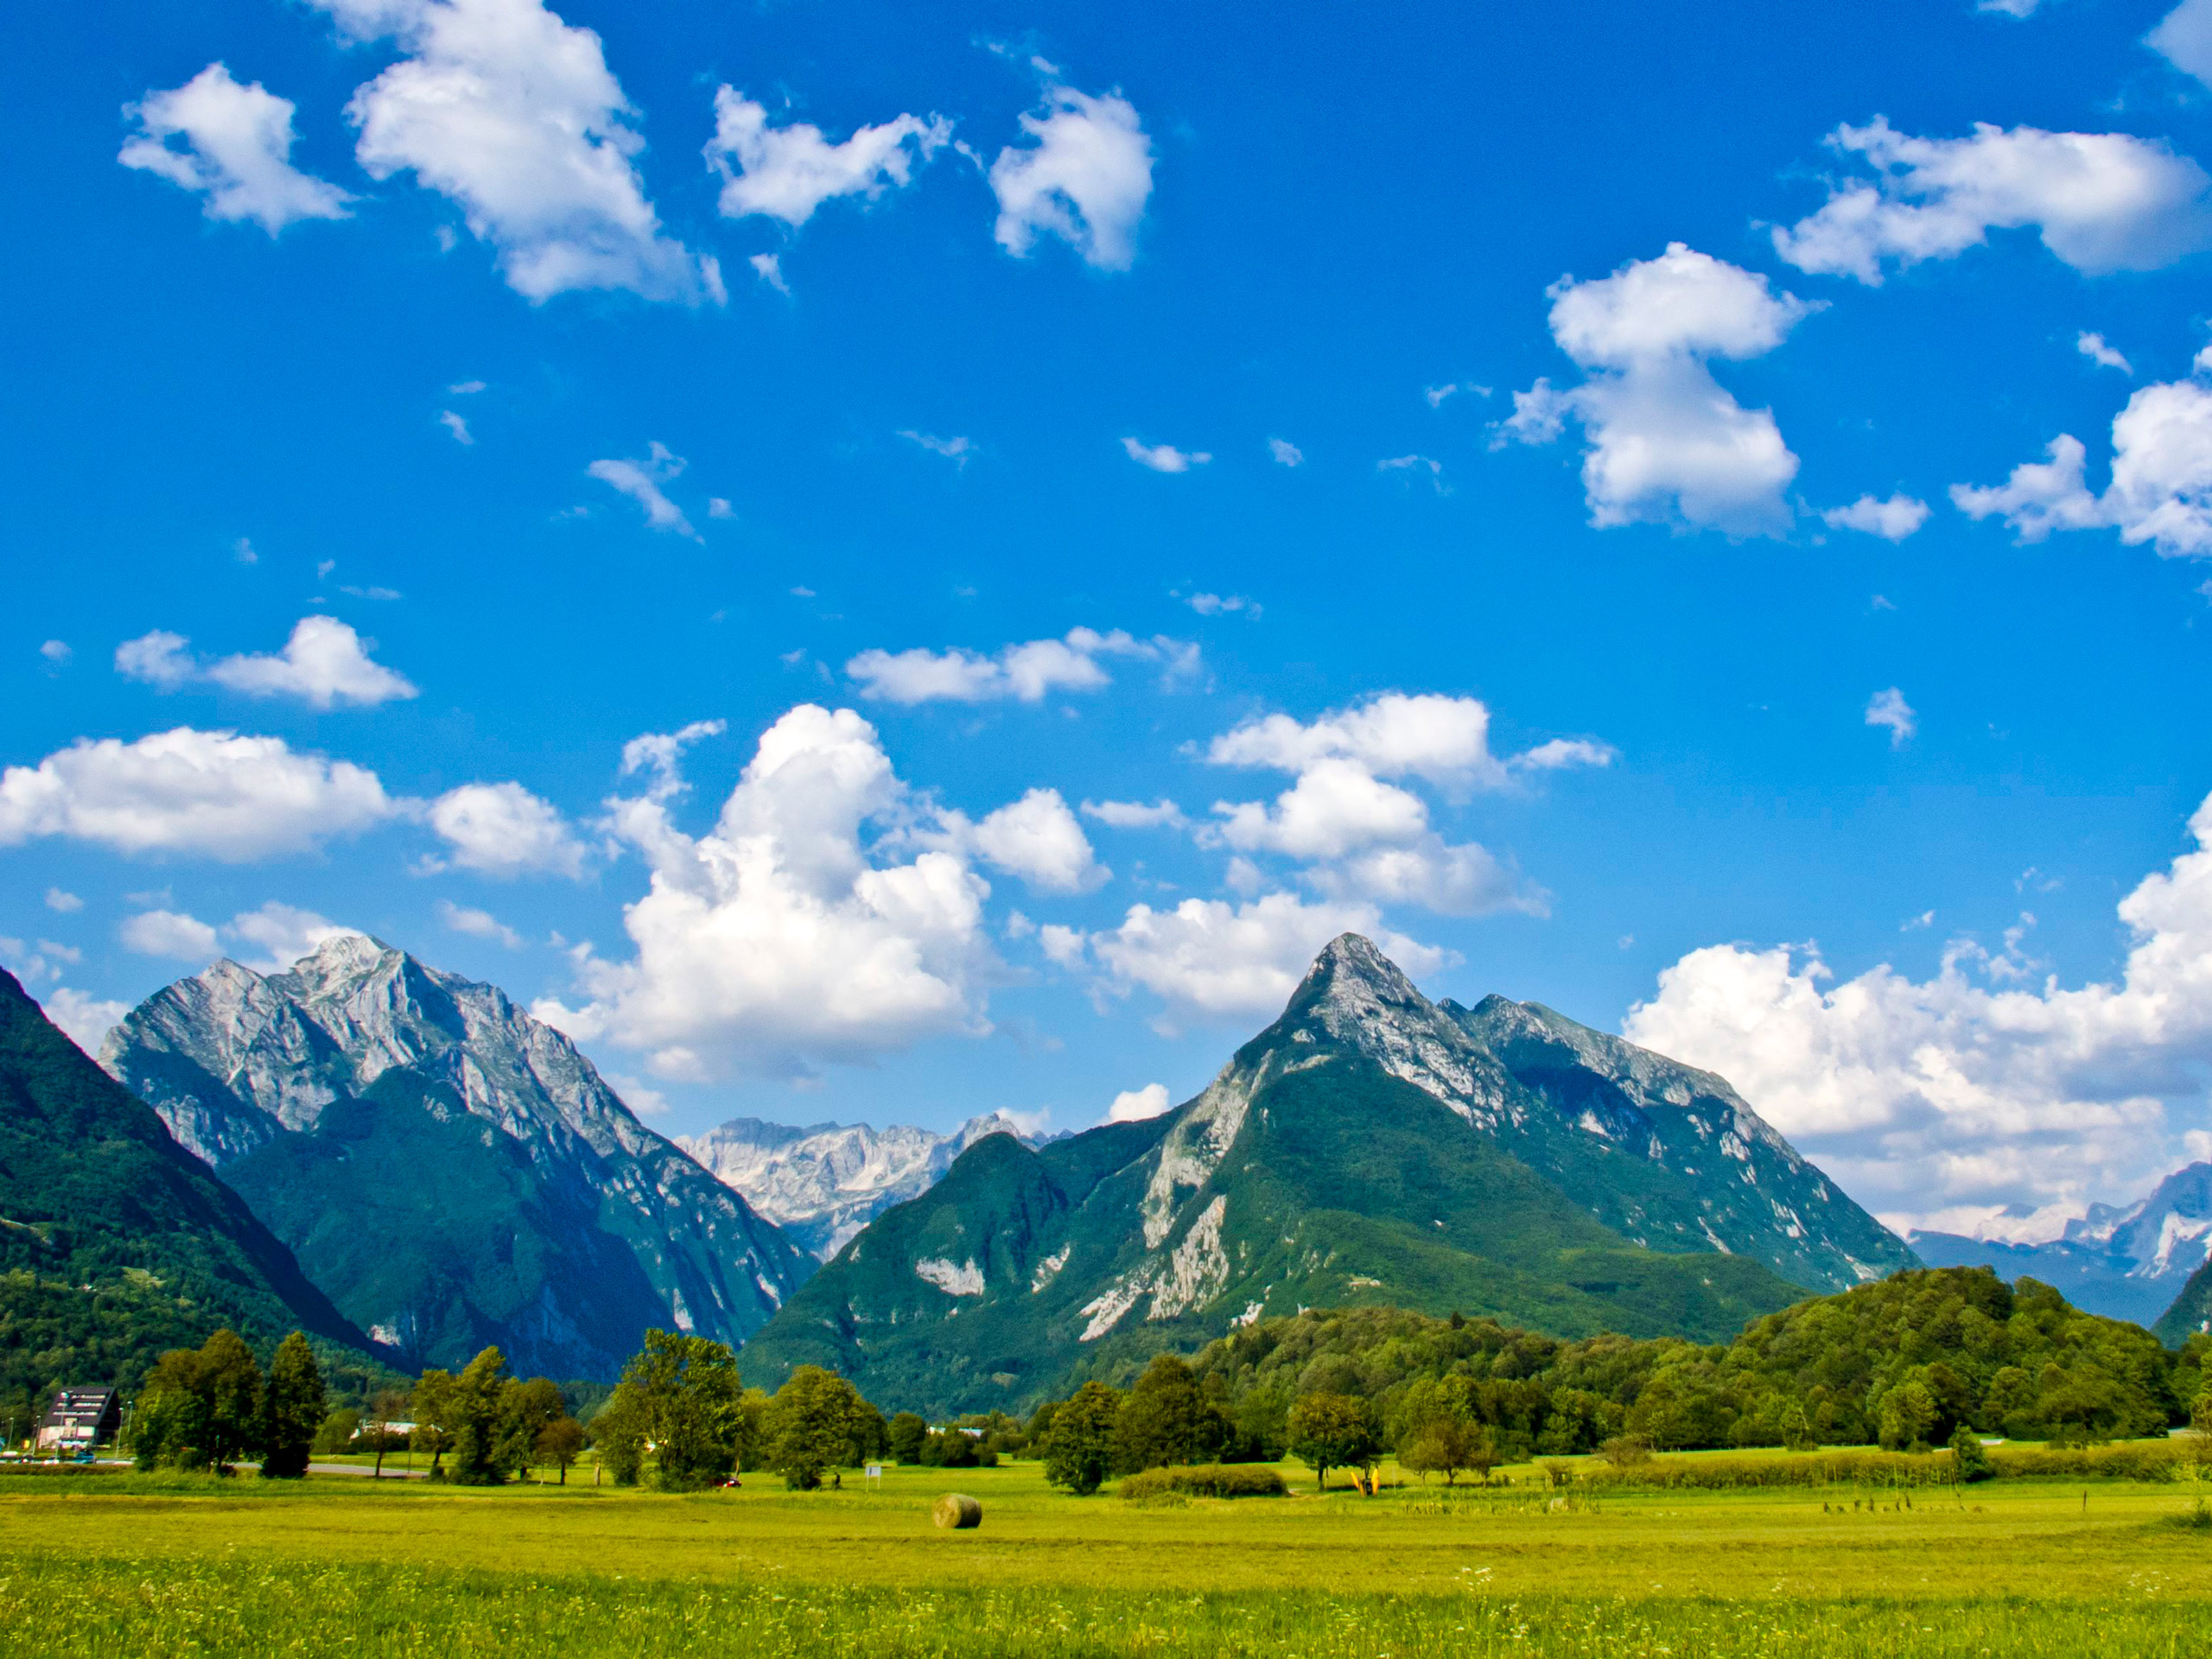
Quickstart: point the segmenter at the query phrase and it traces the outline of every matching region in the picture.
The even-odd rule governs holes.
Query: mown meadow
[[[1311,1471],[1286,1463],[1290,1498],[1076,1498],[1048,1488],[1034,1462],[975,1470],[888,1469],[880,1487],[792,1493],[769,1481],[685,1496],[591,1484],[588,1466],[554,1484],[474,1490],[325,1475],[296,1484],[123,1471],[0,1474],[0,1650],[45,1654],[451,1653],[946,1655],[1208,1654],[1849,1655],[2195,1653],[2212,1583],[2212,1518],[2199,1525],[2196,1470],[2177,1462],[2164,1480],[2058,1475],[1916,1485],[1868,1459],[1853,1479],[1818,1485],[1704,1489],[1679,1483],[1692,1459],[1661,1458],[1644,1480],[1554,1486],[1549,1471],[1523,1465],[1489,1487],[1390,1484],[1370,1498],[1345,1489],[1315,1497]],[[973,1533],[938,1532],[927,1513],[936,1495],[957,1488],[982,1499],[985,1522]]]

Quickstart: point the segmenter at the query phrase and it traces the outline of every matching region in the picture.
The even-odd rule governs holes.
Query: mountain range
[[[231,1325],[266,1347],[296,1327],[366,1364],[367,1339],[302,1273],[289,1250],[198,1157],[178,1144],[152,1109],[107,1076],[47,1018],[15,978],[0,970],[0,1408],[13,1414],[41,1403],[56,1385],[137,1379],[162,1349],[198,1344],[219,1326]]]
[[[2166,1176],[2149,1195],[2130,1206],[2092,1205],[2085,1217],[2068,1222],[2059,1239],[2030,1243],[1985,1240],[1939,1232],[1914,1232],[1908,1242],[1930,1266],[1989,1266],[2010,1281],[2026,1275],[2050,1284],[2086,1311],[2152,1326],[2161,1319],[2212,1256],[2212,1163],[2196,1161]]]
[[[811,1270],[812,1259],[681,1150],[640,1122],[565,1036],[523,1011],[495,988],[442,973],[372,939],[350,933],[331,938],[287,971],[266,976],[227,960],[162,989],[128,1014],[101,1046],[100,1065],[149,1104],[181,1146],[213,1166],[340,1311],[412,1366],[461,1364],[486,1344],[498,1344],[518,1369],[562,1377],[612,1379],[655,1325],[740,1343],[773,1313]]]
[[[971,1118],[949,1135],[903,1125],[880,1129],[866,1125],[818,1124],[803,1128],[748,1117],[730,1120],[696,1137],[677,1137],[676,1143],[803,1247],[826,1261],[885,1208],[921,1195],[938,1180],[959,1154],[988,1134],[1024,1135],[1019,1124],[1000,1114]]]
[[[885,1210],[811,1279],[747,1344],[747,1379],[770,1385],[799,1363],[829,1363],[876,1395],[931,1412],[1022,1406],[1077,1374],[1304,1306],[1389,1303],[1430,1312],[1463,1310],[1569,1336],[1605,1330],[1717,1338],[1812,1290],[1837,1290],[1915,1263],[1910,1251],[1802,1159],[1724,1082],[1532,1005],[1492,996],[1472,1008],[1428,1001],[1364,938],[1346,934],[1324,950],[1274,1024],[1242,1048],[1202,1094],[1155,1120],[1105,1126],[1033,1149],[1003,1134],[976,1140],[925,1194]]]

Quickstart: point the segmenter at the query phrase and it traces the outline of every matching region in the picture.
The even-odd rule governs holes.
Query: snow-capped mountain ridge
[[[824,1261],[831,1257],[878,1213],[929,1189],[967,1147],[989,1134],[1004,1133],[1028,1139],[1015,1121],[996,1113],[974,1118],[948,1135],[904,1125],[879,1129],[868,1125],[825,1123],[800,1128],[748,1118],[733,1119],[697,1136],[677,1138],[677,1144],[755,1209]]]

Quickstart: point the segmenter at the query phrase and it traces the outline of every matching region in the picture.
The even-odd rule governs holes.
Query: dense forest
[[[1440,1412],[1489,1430],[1503,1456],[1589,1452],[1612,1437],[1632,1436],[1656,1448],[1873,1444],[1898,1447],[1943,1443],[1961,1427],[2012,1439],[2086,1440],[2157,1434],[2191,1416],[2202,1388],[2207,1337],[2171,1352],[2140,1327],[2082,1313],[2050,1287],[2027,1279],[2011,1287],[1985,1268],[1910,1271],[1758,1319],[1726,1344],[1606,1336],[1567,1342],[1482,1320],[1437,1319],[1384,1308],[1313,1313],[1256,1324],[1212,1344],[1189,1362],[1199,1384],[1250,1440],[1279,1445],[1292,1405],[1305,1395],[1341,1395],[1368,1402],[1390,1445]]]

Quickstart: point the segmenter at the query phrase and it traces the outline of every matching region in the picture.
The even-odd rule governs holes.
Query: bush
[[[2167,1441],[2079,1447],[2005,1446],[1988,1450],[1993,1474],[2005,1478],[2060,1477],[2104,1477],[2166,1483],[2180,1479],[2183,1465],[2197,1461],[2196,1449],[2184,1442]]]
[[[1956,1478],[1963,1484],[1971,1484],[1991,1478],[1994,1473],[1988,1453],[1980,1437],[1971,1427],[1962,1425],[1955,1433],[1950,1442]]]
[[[1213,1464],[1154,1469],[1124,1478],[1117,1488],[1122,1497],[1135,1501],[1152,1500],[1166,1494],[1225,1498],[1288,1496],[1288,1489],[1277,1471],[1262,1465]]]

